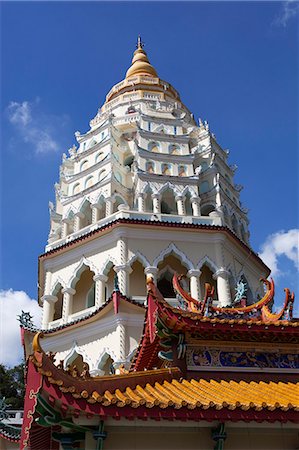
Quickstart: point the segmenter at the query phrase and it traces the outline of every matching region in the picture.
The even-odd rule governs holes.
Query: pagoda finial
[[[141,39],[141,35],[139,33],[137,40],[136,49],[134,53],[131,65],[126,74],[126,78],[129,78],[133,76],[140,75],[155,77],[158,76],[156,71],[149,61],[146,53],[143,48],[144,44]]]
[[[142,41],[141,36],[139,33],[137,40],[136,48],[138,49],[141,48],[141,50],[144,46],[144,43]]]

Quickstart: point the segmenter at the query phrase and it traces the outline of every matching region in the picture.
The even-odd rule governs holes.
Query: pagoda
[[[299,418],[298,350],[299,322],[292,314],[294,295],[286,289],[283,307],[278,312],[274,310],[274,284],[269,269],[250,246],[247,211],[240,202],[241,186],[234,183],[236,167],[228,164],[228,151],[221,147],[205,120],[197,123],[173,86],[160,78],[147,56],[142,41],[138,37],[137,47],[124,79],[112,87],[86,133],[75,132],[77,143],[62,158],[59,181],[55,186],[56,201],[50,204],[50,232],[45,251],[39,258],[39,303],[43,310],[42,329],[37,329],[28,315],[20,316],[22,341],[26,358],[26,390],[23,426],[18,438],[20,450],[119,449],[270,449],[285,450],[298,447],[296,424]]]

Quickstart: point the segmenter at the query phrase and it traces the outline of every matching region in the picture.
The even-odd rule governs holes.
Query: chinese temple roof
[[[192,419],[203,418],[202,413],[207,411],[220,412],[232,420],[236,417],[247,417],[246,415],[236,416],[232,412],[246,413],[254,413],[255,420],[263,420],[274,421],[278,416],[272,413],[279,412],[280,420],[285,412],[292,412],[290,416],[285,416],[285,420],[299,421],[299,383],[269,382],[224,381],[206,380],[201,378],[188,380],[180,377],[180,371],[176,368],[127,373],[129,374],[92,378],[83,380],[75,378],[63,370],[56,367],[48,356],[43,353],[36,351],[29,361],[29,375],[42,377],[44,381],[40,385],[44,393],[52,399],[52,403],[59,407],[63,404],[64,412],[70,407],[70,415],[76,410],[78,415],[80,411],[94,415],[115,416],[116,410],[120,416],[140,416],[138,409],[142,410],[141,416],[145,418],[160,417],[167,417],[171,413],[173,418],[181,418],[175,413],[179,410],[193,411]]]
[[[2,422],[0,422],[0,438],[2,438],[11,442],[18,443],[20,440],[21,432],[21,428],[15,427],[11,425],[6,424]]]

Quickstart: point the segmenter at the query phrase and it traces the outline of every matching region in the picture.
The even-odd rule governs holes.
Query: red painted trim
[[[227,234],[235,240],[240,245],[255,259],[263,266],[266,272],[270,273],[270,270],[259,257],[257,253],[252,250],[232,232],[229,228],[222,226],[211,225],[191,224],[179,223],[163,221],[153,221],[137,219],[118,219],[112,222],[111,222],[96,230],[91,231],[85,235],[79,237],[68,243],[64,244],[59,247],[44,253],[39,256],[39,259],[47,258],[49,256],[59,252],[64,249],[73,246],[79,242],[87,239],[92,236],[95,236],[109,229],[111,229],[119,225],[125,224],[141,225],[153,227],[158,227],[175,228],[199,230],[214,231],[221,231]]]
[[[43,379],[40,373],[36,369],[34,365],[31,360],[28,361],[27,380],[24,407],[24,411],[22,429],[21,435],[20,450],[24,450],[28,448],[28,446],[30,435],[30,431],[37,402],[37,395],[41,388]]]

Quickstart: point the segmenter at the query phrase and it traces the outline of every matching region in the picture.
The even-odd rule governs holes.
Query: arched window
[[[98,180],[101,181],[106,177],[106,170],[104,169],[99,172]]]
[[[62,318],[63,305],[63,301],[62,286],[59,282],[56,286],[54,292],[53,290],[53,295],[57,297],[57,301],[54,304],[54,310],[53,319],[54,321],[59,319]]]
[[[161,170],[163,175],[171,175],[171,171],[172,167],[170,164],[162,164],[161,166]]]
[[[208,192],[210,189],[209,183],[208,181],[204,181],[200,184],[199,189],[200,193],[202,194]]]
[[[161,213],[164,214],[177,214],[177,207],[174,194],[172,190],[168,188],[163,192],[161,200]]]
[[[160,151],[160,147],[158,143],[154,142],[150,142],[148,145],[148,150],[154,152],[158,152]]]
[[[170,144],[169,147],[169,153],[175,155],[181,154],[180,153],[180,146],[176,144]]]
[[[134,156],[131,154],[129,154],[126,158],[125,156],[124,162],[124,166],[128,166],[131,170],[132,165],[134,161]]]
[[[103,152],[99,152],[96,156],[95,161],[95,163],[98,163],[104,159],[104,154]]]
[[[207,205],[203,205],[201,209],[201,215],[204,216],[209,216],[210,213],[214,211],[215,211],[215,206],[210,204],[205,204]]]
[[[120,195],[116,195],[115,197],[115,201],[113,207],[113,212],[117,212],[119,210],[119,206],[122,205],[126,204],[126,203]]]
[[[81,162],[80,167],[80,172],[81,172],[87,169],[88,167],[88,160],[83,160],[85,161]]]
[[[89,267],[85,266],[79,270],[79,279],[76,283],[74,287],[76,293],[74,294],[72,312],[73,314],[86,309],[91,306],[94,306],[95,302],[95,284],[93,278],[95,274],[91,271]]]
[[[75,195],[79,193],[80,189],[80,183],[76,183],[73,187],[73,195]]]
[[[188,192],[185,197],[185,211],[186,215],[190,216],[193,215],[193,211],[191,203],[191,194]]]
[[[178,170],[178,175],[181,176],[185,176],[187,175],[187,171],[186,166],[182,165],[179,165]]]
[[[98,220],[105,218],[106,214],[106,205],[105,200],[103,196],[102,195],[98,201]]]
[[[146,171],[149,173],[154,173],[155,171],[155,166],[154,162],[150,161],[147,161],[146,164]]]
[[[153,211],[153,207],[152,192],[153,191],[149,190],[145,192],[144,200],[144,204],[145,212],[151,212]]]
[[[87,189],[93,185],[94,183],[94,177],[92,176],[90,176],[86,179],[85,184],[85,189]]]
[[[175,298],[176,296],[173,287],[172,281],[174,273],[181,275],[186,275],[188,270],[181,262],[180,258],[174,254],[170,254],[163,259],[164,260],[157,265],[159,270],[157,278],[157,286],[162,295],[166,298]],[[183,281],[183,287],[189,292],[189,284],[187,278]]]
[[[200,290],[202,294],[202,297],[204,297],[205,291],[205,284],[207,283],[214,287],[214,291],[215,293],[213,298],[215,299],[217,296],[217,287],[216,282],[213,277],[213,272],[210,267],[206,264],[204,264],[200,269],[201,273],[200,278]]]
[[[140,261],[139,260],[135,260],[131,267],[132,269],[129,280],[130,291],[130,295],[134,298],[138,297],[142,297],[146,298],[146,280],[144,272],[144,268]]]
[[[82,206],[80,212],[85,216],[80,219],[80,228],[83,228],[91,224],[92,222],[92,212],[90,202],[87,200],[85,200]]]

